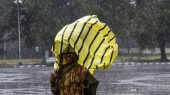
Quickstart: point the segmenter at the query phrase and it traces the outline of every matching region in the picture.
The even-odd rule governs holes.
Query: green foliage
[[[133,28],[131,26],[133,18],[134,18],[135,14],[135,10],[133,6],[133,5],[130,4],[129,0],[103,0],[99,2],[99,3],[103,9],[103,15],[104,13],[103,17],[107,24],[109,24],[113,31],[114,31],[118,38],[123,39],[127,38],[128,35],[129,37],[129,32],[131,32],[131,29],[129,28]]]
[[[157,0],[151,1],[143,0],[142,5],[142,7],[140,3],[139,6],[140,7],[137,7],[136,13],[137,15],[135,19],[136,22],[135,22],[137,26],[136,27],[136,32],[134,34],[134,38],[136,38],[137,42],[141,47],[142,48],[146,48],[150,47],[152,48],[158,45],[159,42],[162,41],[165,43],[166,43],[169,37],[168,36],[169,32],[168,28],[168,24],[170,20],[170,19],[167,18],[170,17],[170,13],[168,16],[168,10],[169,12],[170,8],[168,9],[169,6],[168,3],[170,1],[166,0],[160,0],[162,1]],[[155,44],[156,43],[158,44]]]
[[[1,0],[0,5],[0,43],[1,45],[4,41],[4,34],[5,36],[8,30],[8,33],[11,29],[11,23],[8,21],[12,18],[10,18],[10,13],[12,9],[13,5],[12,7],[12,0]]]
[[[6,54],[6,50],[5,52],[4,50],[0,48],[0,56]]]
[[[25,2],[23,2],[23,6],[24,6],[23,10],[25,11],[25,18],[23,22],[23,26],[25,30],[24,31],[25,33],[23,34],[28,34],[24,37],[26,37],[26,41],[29,43],[26,45],[31,46],[36,45],[45,46],[49,46],[50,43],[51,45],[52,39],[52,33],[56,30],[56,26],[57,26],[55,21],[53,7],[53,3],[48,1],[49,0],[25,0]]]
[[[25,2],[23,3],[25,14],[25,20],[22,21],[24,26],[23,26],[25,34],[27,34],[26,39],[26,41],[30,44],[27,46],[31,46],[35,44],[39,44],[44,46],[47,48],[51,48],[52,43],[54,38],[56,34],[65,24],[70,23],[75,20],[83,16],[93,14],[102,14],[102,12],[100,6],[97,5],[95,1],[82,1],[82,2],[78,0],[67,1],[51,0],[25,0]],[[29,43],[32,42],[34,43]]]
[[[160,31],[159,26],[159,19],[160,15],[159,11],[160,12],[158,8],[157,7],[157,2],[155,1],[146,1],[144,2],[143,0],[142,4],[143,5],[139,4],[136,9],[136,16],[134,20],[135,20],[136,26],[136,30],[134,34],[133,35],[137,42],[140,46],[140,47],[144,49],[147,48],[152,48],[156,46],[155,42],[156,43],[157,42],[156,37],[159,31]]]
[[[115,33],[119,40],[123,40],[125,41],[130,38],[134,38],[141,48],[152,48],[163,43],[164,44],[170,41],[170,0],[23,0],[22,4],[19,4],[20,9],[21,29],[21,37],[25,40],[25,44],[29,47],[34,47],[32,46],[38,45],[46,49],[50,49],[52,45],[53,40],[56,34],[65,24],[70,23],[77,19],[86,15],[98,15],[99,18],[110,26]],[[11,35],[13,35],[9,37],[13,40],[17,40],[18,33],[17,32],[17,5],[11,0],[1,0],[0,7],[0,45],[3,41],[3,37],[6,32]]]
[[[139,1],[144,1],[139,3],[138,4],[136,13],[137,15],[135,19],[136,26],[136,30],[134,34],[134,38],[135,38],[137,43],[139,44],[142,49],[149,48],[153,48],[158,46],[160,47],[161,55],[161,60],[165,61],[166,59],[167,61],[165,47],[166,44],[169,40],[170,34],[169,30],[170,16],[170,1],[168,0],[141,0]]]
[[[160,10],[161,10],[160,14],[161,14],[159,19],[160,21],[160,31],[161,33],[160,32],[161,36],[163,36],[162,39],[163,39],[167,42],[169,42],[170,40],[170,1],[168,0],[162,0],[161,4],[160,5]]]
[[[80,3],[78,9],[77,8],[77,13],[79,16],[79,18],[84,16],[87,15],[94,15],[94,14],[99,16],[103,15],[103,11],[105,11],[100,7],[102,6],[98,5],[96,1],[92,0],[90,1],[78,2]],[[79,11],[78,13],[78,10],[81,10],[81,12]]]

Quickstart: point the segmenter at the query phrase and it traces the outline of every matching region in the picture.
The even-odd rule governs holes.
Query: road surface
[[[102,71],[96,71],[95,76],[100,82],[99,86],[97,90],[97,95],[170,95],[170,63],[133,63],[125,63],[119,62],[121,63],[115,63],[110,70]],[[14,67],[6,68],[0,68],[0,95],[52,95],[50,91],[49,80],[49,74],[52,69],[52,67],[50,67],[42,65],[25,65],[23,66]]]

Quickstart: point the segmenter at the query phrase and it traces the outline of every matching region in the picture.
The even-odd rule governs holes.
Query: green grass
[[[118,56],[116,61],[130,61],[139,62],[143,62],[156,61],[160,61],[161,57],[160,55],[127,55],[123,56]],[[170,60],[170,55],[167,55],[168,60]]]
[[[6,66],[4,67],[9,66],[13,66],[18,64],[18,59],[7,59],[5,60],[0,60],[0,66],[4,66],[2,67]],[[42,59],[21,59],[22,64],[41,64],[42,63]]]

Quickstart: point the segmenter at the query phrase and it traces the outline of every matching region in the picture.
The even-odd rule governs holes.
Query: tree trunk
[[[167,58],[165,48],[165,43],[159,43],[160,47],[161,57],[161,61],[167,61]]]
[[[46,59],[45,52],[46,50],[44,45],[41,45],[42,49],[42,53],[41,51],[42,55],[41,58],[42,56],[42,64],[46,64]]]

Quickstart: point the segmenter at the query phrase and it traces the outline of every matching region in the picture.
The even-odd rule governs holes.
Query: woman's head
[[[62,53],[60,57],[61,58],[61,62],[63,65],[66,64],[72,63],[77,61],[78,58],[75,52],[68,52],[66,53]]]

